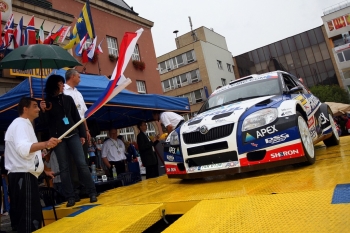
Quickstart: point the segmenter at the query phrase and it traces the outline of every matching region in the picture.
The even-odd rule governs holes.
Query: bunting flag
[[[17,48],[20,46],[22,46],[24,41],[23,28],[23,16],[22,16],[14,32],[14,34],[15,42],[14,47]]]
[[[89,117],[116,95],[120,90],[116,91],[116,87],[123,84],[126,80],[126,79],[123,73],[132,55],[137,41],[141,35],[143,31],[142,27],[134,33],[130,32],[126,32],[123,38],[121,43],[120,48],[119,58],[115,68],[111,77],[111,79],[106,88],[95,103],[85,112],[85,118]]]
[[[13,41],[10,39],[12,39],[14,31],[14,17],[12,13],[10,17],[9,17],[7,22],[5,26],[4,33],[4,46],[5,48],[9,46],[11,41]]]
[[[87,55],[89,59],[92,59],[94,55],[95,51],[96,43],[97,39],[97,35],[94,40],[93,41],[93,42],[89,47],[87,51],[88,51],[88,54]]]
[[[71,33],[72,37],[68,43],[68,45],[67,43],[64,47],[63,45],[63,49],[67,49],[66,50],[73,48],[76,43],[77,39],[77,37],[76,37],[77,35],[72,35]]]
[[[57,43],[61,44],[62,43],[64,42],[66,38],[68,33],[70,30],[71,26],[63,26],[62,31],[57,41]]]
[[[99,53],[103,53],[101,46],[102,43],[104,39],[104,37],[97,47],[95,53],[96,51],[99,55]]]
[[[78,45],[76,46],[75,51],[75,52],[77,56],[81,56],[84,48],[84,46],[86,42],[88,35],[87,33],[82,39]]]
[[[57,42],[63,31],[64,27],[63,24],[58,30],[57,32],[52,35],[51,36],[52,43]]]
[[[47,37],[45,39],[43,44],[51,44],[52,40],[51,39],[52,32],[54,29],[56,25],[54,25],[54,26]]]
[[[25,38],[24,43],[24,45],[27,45],[36,44],[36,34],[34,21],[34,17],[33,15],[27,26],[24,33]]]
[[[45,39],[44,34],[43,25],[45,21],[46,20],[44,20],[41,25],[36,35],[36,39],[38,42],[38,44],[43,44]]]

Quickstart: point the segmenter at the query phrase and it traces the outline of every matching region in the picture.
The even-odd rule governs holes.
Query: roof
[[[131,7],[122,0],[100,0],[109,4],[117,7],[128,11],[133,14],[138,15],[138,13],[134,12],[132,7]]]

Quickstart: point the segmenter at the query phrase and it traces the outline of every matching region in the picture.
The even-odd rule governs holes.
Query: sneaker
[[[97,202],[97,199],[96,194],[94,194],[90,196],[90,203]]]
[[[69,200],[68,198],[68,201],[66,205],[66,207],[71,207],[75,205],[75,199],[74,198],[70,198]]]

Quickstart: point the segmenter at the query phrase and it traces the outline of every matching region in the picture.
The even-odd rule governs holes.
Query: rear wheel
[[[308,126],[306,122],[302,116],[298,111],[297,114],[297,123],[300,135],[301,140],[305,154],[305,156],[307,159],[307,160],[306,164],[310,165],[315,163],[315,157],[313,141],[311,137],[311,135]]]
[[[332,128],[332,136],[330,138],[326,139],[323,141],[326,146],[328,147],[332,146],[339,145],[339,141],[340,141],[337,129],[335,123],[333,119],[332,113],[330,113],[328,112],[328,118],[330,122],[330,124]],[[329,111],[331,110],[327,110]]]

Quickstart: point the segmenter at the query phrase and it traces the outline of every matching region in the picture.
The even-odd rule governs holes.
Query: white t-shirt
[[[162,124],[166,127],[171,124],[173,127],[174,129],[177,126],[180,121],[184,120],[185,119],[181,116],[175,113],[171,112],[162,112],[160,115],[160,120]]]
[[[102,150],[102,158],[107,158],[108,161],[119,161],[124,160],[126,159],[125,152],[125,146],[123,142],[119,139],[115,140],[111,138],[110,139],[103,143]]]
[[[30,149],[33,144],[38,142],[37,138],[34,131],[33,126],[29,119],[18,117],[12,122],[6,132],[5,137],[5,167],[9,173],[24,172],[29,172],[37,177],[43,172],[44,167],[40,150],[30,153]]]
[[[67,95],[71,96],[73,98],[74,102],[75,103],[79,113],[80,117],[83,118],[86,111],[87,111],[87,107],[84,100],[82,94],[76,89],[78,88],[73,88],[68,85],[69,84],[64,84],[64,94]]]

